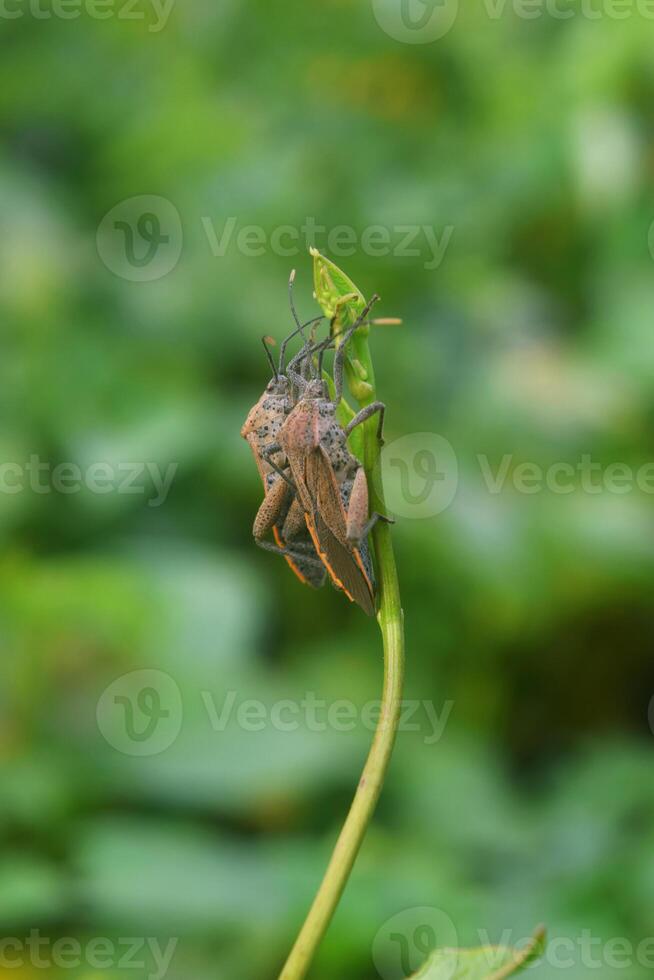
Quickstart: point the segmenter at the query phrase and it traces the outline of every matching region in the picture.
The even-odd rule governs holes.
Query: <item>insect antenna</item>
[[[296,270],[293,269],[290,275],[288,285],[288,291],[289,303],[293,317],[298,328],[301,333],[301,324],[296,310],[294,301],[293,290],[296,274]]]
[[[319,380],[322,376],[323,370],[323,363],[324,357],[327,351],[331,348],[332,344],[331,339],[329,339],[322,344],[318,354],[317,373],[317,377]]]
[[[309,341],[302,335],[305,340],[304,347],[292,358],[287,367],[287,372],[294,370],[299,362],[305,358],[310,351],[312,342],[315,334],[314,330]],[[283,343],[284,347],[292,338],[305,329],[321,322],[325,317],[321,315],[306,322],[302,326],[301,330],[297,329],[287,337]]]
[[[317,328],[317,324],[312,327],[310,335],[309,341],[305,349],[306,356],[304,361],[303,368],[304,376],[308,379],[315,379],[316,376],[314,364],[314,354],[321,349],[325,341],[315,344],[315,336]]]
[[[358,327],[362,325],[367,318],[371,309],[380,298],[378,294],[374,294],[366,305],[364,309],[353,325],[353,326],[348,329],[343,338],[342,344],[338,346],[344,346],[351,338]]]
[[[309,346],[309,342],[305,341],[304,345],[299,352],[289,363],[285,369],[284,365],[285,353],[288,343],[301,332],[304,340],[303,330],[308,327],[323,320],[325,316],[321,316],[305,322],[301,327],[294,330],[283,340],[280,353],[280,361],[278,369],[278,374],[286,373],[290,370],[293,370],[300,359],[306,355],[306,351]]]
[[[279,375],[273,358],[268,345],[269,341],[267,336],[262,336],[262,343],[269,363],[272,371],[273,380],[277,381]]]
[[[296,273],[294,268],[289,276],[288,289],[289,303],[295,324],[297,329],[290,334],[283,342],[280,351],[279,366],[278,370],[281,374],[284,369],[284,363],[286,348],[289,341],[299,333],[302,337],[305,346],[307,342],[303,330],[308,324],[301,324],[294,302],[293,289]],[[308,321],[311,323],[315,321]]]

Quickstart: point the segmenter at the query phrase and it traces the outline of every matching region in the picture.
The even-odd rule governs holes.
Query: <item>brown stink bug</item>
[[[272,377],[261,397],[250,411],[240,432],[250,446],[264,487],[264,501],[253,530],[257,544],[264,549],[282,554],[295,575],[304,583],[314,588],[322,587],[325,579],[325,569],[315,550],[307,528],[299,529],[294,539],[292,548],[287,547],[282,536],[282,527],[287,518],[292,502],[287,486],[276,471],[278,466],[283,465],[284,459],[278,453],[271,461],[264,457],[264,453],[275,441],[283,423],[293,406],[291,385],[284,371],[285,352],[289,341],[299,333],[304,337],[303,330],[324,319],[320,317],[301,325],[294,308],[291,295],[291,304],[297,327],[282,343],[278,366],[274,362],[268,347],[267,339],[263,338],[264,347],[272,372]],[[272,531],[275,545],[263,539],[268,530]],[[274,513],[274,521],[268,522],[265,516],[269,512]],[[289,293],[292,289],[293,273],[289,282]]]
[[[300,397],[279,430],[278,437],[263,454],[284,481],[295,490],[296,498],[291,505],[282,528],[282,539],[290,543],[300,528],[302,515],[316,549],[336,586],[340,588],[369,615],[374,614],[374,585],[363,545],[374,523],[384,516],[377,514],[368,517],[368,489],[364,469],[347,447],[347,438],[354,428],[376,413],[380,416],[378,432],[381,439],[385,406],[379,401],[363,408],[344,429],[336,419],[336,410],[340,402],[343,388],[343,370],[346,347],[353,333],[365,320],[377,297],[375,295],[352,327],[346,333],[336,353],[334,364],[334,399],[330,398],[324,382],[319,377],[307,380],[289,365],[288,377],[300,392]],[[275,456],[280,453],[285,458],[291,477],[280,468]],[[273,520],[269,511],[267,521]]]

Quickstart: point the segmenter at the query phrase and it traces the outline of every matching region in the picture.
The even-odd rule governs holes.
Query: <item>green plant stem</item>
[[[382,635],[384,656],[384,681],[380,716],[371,747],[350,809],[332,854],[327,870],[305,921],[278,980],[301,980],[306,976],[318,947],[328,927],[345,887],[379,798],[391,757],[397,731],[402,699],[404,668],[404,631],[398,579],[389,526],[378,522],[373,532],[379,595],[378,621]],[[380,451],[376,436],[377,421],[374,417],[365,423],[364,442],[364,457],[371,497],[371,508],[385,514],[382,490],[371,477]],[[374,375],[366,337],[359,346],[358,355],[367,373],[371,391],[361,404],[372,402],[375,397]]]

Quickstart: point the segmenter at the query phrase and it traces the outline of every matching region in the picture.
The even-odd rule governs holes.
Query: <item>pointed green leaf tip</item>
[[[536,931],[528,944],[520,950],[506,946],[488,946],[475,949],[442,949],[433,951],[426,963],[410,980],[503,980],[518,973],[543,954],[545,946],[545,930],[541,927]]]
[[[332,262],[320,254],[314,247],[309,250],[313,258],[314,290],[316,298],[324,314],[331,319],[334,318],[333,333],[338,338],[348,326],[353,325],[358,317],[364,310],[366,302],[362,293],[347,275]],[[369,353],[366,343],[370,327],[364,323],[356,332],[352,339],[346,362],[346,373],[350,389],[353,395],[360,403],[365,404],[374,399],[374,386],[371,382],[370,371],[366,365],[369,361]]]
[[[352,324],[365,307],[365,300],[362,294],[349,277],[331,261],[319,253],[315,248],[311,248],[310,253],[313,259],[314,287],[316,299],[326,316],[331,318],[338,314],[341,328]]]

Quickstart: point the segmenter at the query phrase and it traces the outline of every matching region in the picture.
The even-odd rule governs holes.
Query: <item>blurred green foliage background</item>
[[[143,2],[148,19],[83,15],[66,20],[46,0],[38,7],[16,0],[0,17],[0,455],[5,463],[143,464],[177,467],[164,504],[149,507],[150,494],[35,492],[0,493],[0,830],[0,934],[24,940],[35,929],[51,945],[58,939],[177,938],[169,980],[273,979],[307,909],[352,794],[371,736],[361,717],[352,731],[241,725],[235,709],[254,698],[269,710],[282,699],[367,702],[380,695],[381,657],[376,626],[329,587],[315,594],[299,585],[280,560],[255,549],[249,533],[262,488],[239,426],[269,377],[259,338],[289,330],[286,279],[296,265],[298,306],[307,318],[316,312],[305,240],[281,254],[269,238],[280,226],[350,226],[358,244],[330,250],[326,232],[314,240],[366,293],[381,292],[380,315],[403,317],[404,326],[373,329],[379,394],[388,403],[386,439],[433,431],[449,439],[458,459],[459,487],[451,505],[430,519],[400,519],[394,531],[407,628],[407,697],[452,710],[438,742],[419,712],[420,730],[402,732],[378,814],[312,977],[395,980],[405,975],[397,961],[372,962],[375,937],[402,910],[436,907],[454,923],[460,943],[524,938],[539,921],[575,947],[567,968],[550,959],[535,969],[541,978],[616,975],[606,945],[621,936],[635,947],[654,930],[654,787],[648,706],[654,691],[652,596],[654,510],[647,492],[518,492],[511,475],[522,462],[644,466],[654,453],[654,270],[647,240],[654,209],[653,22],[635,12],[621,20],[571,3],[571,19],[518,17],[508,4],[500,17],[471,4],[445,36],[430,44],[403,44],[381,29],[370,3],[177,0],[164,26]],[[162,196],[179,213],[181,254],[175,268],[151,281],[130,281],[101,259],[95,234],[108,211],[140,194]],[[122,750],[97,721],[103,691],[136,669],[167,673],[184,706],[182,728],[167,748],[143,757]],[[45,968],[4,948],[1,976],[156,976],[154,964]],[[437,269],[421,237],[418,255],[400,255],[398,227],[409,224],[452,232]],[[477,456],[495,470],[511,454],[503,492],[489,493]],[[391,231],[385,255],[360,245],[364,231],[378,224]],[[249,224],[262,228],[267,240],[257,256],[236,242]],[[625,956],[630,980],[650,974],[642,951]],[[222,255],[210,244],[232,218],[236,229]],[[580,950],[583,934],[592,935],[595,968]],[[236,706],[223,730],[216,718],[228,698]]]

